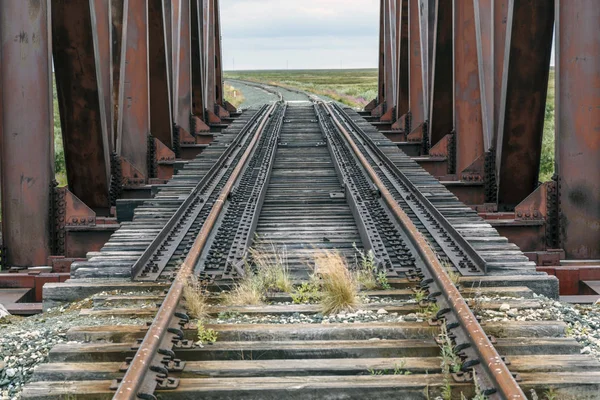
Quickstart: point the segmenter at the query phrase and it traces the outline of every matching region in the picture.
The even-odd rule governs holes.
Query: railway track
[[[369,125],[351,109],[315,102],[278,102],[243,114],[242,119],[134,213],[134,221],[123,225],[101,251],[73,267],[73,280],[62,286],[62,297],[92,295],[94,307],[81,311],[85,315],[148,318],[149,326],[133,325],[76,327],[66,333],[70,343],[56,346],[49,354],[49,363],[40,365],[22,395],[29,399],[66,398],[220,398],[268,399],[273,398],[462,398],[518,399],[537,398],[600,398],[600,362],[580,354],[580,344],[565,335],[566,325],[558,320],[497,322],[485,320],[487,313],[502,310],[536,310],[545,304],[533,292],[553,295],[553,281],[538,273],[524,255]],[[293,293],[268,292],[265,305],[221,305],[222,291],[230,289],[249,272],[249,247],[271,256],[285,249],[289,272],[296,286],[311,279],[314,253],[335,250],[352,265],[358,250],[371,250],[378,277],[385,276],[386,290],[363,290],[360,309],[326,316],[314,301],[296,303]],[[201,323],[190,320],[181,296],[189,276],[199,276],[210,291],[208,315]],[[218,338],[214,344],[197,343],[198,330],[214,330]],[[58,287],[47,292],[47,298],[57,300]]]

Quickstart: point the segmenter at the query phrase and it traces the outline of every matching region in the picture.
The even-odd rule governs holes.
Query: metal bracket
[[[460,371],[461,372],[451,374],[454,381],[454,382],[461,383],[469,383],[473,382],[473,375],[471,371],[466,372]]]

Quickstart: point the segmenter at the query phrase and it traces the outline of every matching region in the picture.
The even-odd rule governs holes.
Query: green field
[[[323,95],[352,107],[362,108],[377,96],[378,69],[358,69],[356,70],[276,70],[254,71],[229,71],[224,73],[225,78],[252,81],[261,83],[274,84],[298,89],[319,95]]]
[[[319,95],[324,95],[352,107],[362,108],[377,96],[378,74],[378,69],[360,69],[358,70],[278,70],[244,71],[229,71],[224,74],[225,78],[251,81],[299,89]],[[546,107],[543,144],[539,179],[543,182],[550,180],[554,172],[554,68],[550,73],[550,78],[548,96]]]

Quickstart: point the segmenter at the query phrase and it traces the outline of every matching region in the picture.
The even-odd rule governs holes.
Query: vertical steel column
[[[94,49],[95,53],[96,70],[98,75],[98,84],[100,88],[100,101],[104,103],[105,128],[107,133],[108,141],[107,148],[109,153],[114,151],[114,135],[112,127],[113,116],[112,97],[112,83],[113,79],[112,75],[111,54],[113,36],[111,26],[111,0],[91,0],[91,18],[93,30]]]
[[[219,0],[213,0],[214,14],[213,24],[214,34],[214,41],[215,73],[215,101],[220,106],[224,106],[223,87],[223,79],[222,56],[221,39],[220,16]]]
[[[123,43],[124,27],[124,19],[127,14],[127,7],[128,0],[111,0],[110,10],[111,52],[110,58],[111,64],[111,96],[112,100],[111,115],[112,132],[111,145],[111,152],[116,153],[118,150],[117,143],[121,126],[121,115],[122,93],[120,90],[124,76],[124,70],[122,67],[122,60],[125,56],[125,52],[126,48]]]
[[[203,9],[203,14],[204,30],[203,34],[205,39],[204,44],[204,53],[206,56],[206,73],[205,77],[206,81],[205,87],[206,93],[206,108],[209,113],[215,114],[216,96],[216,81],[215,58],[214,14],[213,4],[213,0],[204,0]]]
[[[600,9],[597,0],[556,0],[556,126],[557,130],[556,151],[556,165],[559,178],[560,220],[560,230],[563,247],[568,258],[581,259],[600,259],[600,44],[600,36],[597,31],[600,24]]]
[[[380,0],[380,10],[379,33],[379,50],[378,73],[378,91],[377,104],[379,105],[386,101],[385,94],[385,50],[385,29],[384,24],[385,18],[384,13],[386,6],[387,0]]]
[[[493,18],[493,11],[494,9],[493,0],[473,0],[474,6],[477,47],[477,53],[479,76],[479,81],[481,96],[481,110],[483,130],[484,146],[484,151],[489,150],[492,145],[493,130],[494,70],[494,60],[493,35],[494,31]]]
[[[203,80],[205,60],[203,56],[203,45],[202,34],[203,30],[202,7],[202,0],[191,0],[192,20],[191,39],[192,93],[192,106],[193,114],[205,122],[205,115],[204,80]]]
[[[171,86],[170,77],[171,59],[168,55],[168,48],[167,43],[169,36],[166,29],[166,19],[170,19],[170,9],[164,6],[164,0],[148,0],[149,46],[150,111],[150,123],[152,136],[159,140],[168,147],[173,148],[172,134],[173,124],[172,109]]]
[[[430,143],[432,147],[453,130],[453,94],[452,90],[453,86],[453,73],[452,75],[453,63],[452,2],[444,0],[436,0],[435,15],[435,26],[433,38],[434,42],[433,47],[432,72],[429,121]]]
[[[457,155],[456,172],[460,173],[468,167],[484,153],[482,116],[481,111],[481,101],[479,81],[474,6],[472,0],[454,0],[454,125],[457,137],[456,142]]]
[[[409,84],[410,124],[411,131],[418,129],[421,124],[425,121],[425,113],[423,85],[423,65],[421,43],[421,38],[419,4],[419,0],[409,0]]]
[[[500,115],[500,108],[502,92],[502,80],[504,72],[504,61],[506,46],[506,35],[509,0],[493,0],[492,18],[494,38],[493,39],[493,49],[492,53],[493,59],[494,78],[493,87],[493,117],[492,132],[493,136],[492,145],[496,145]]]
[[[409,22],[408,7],[408,0],[399,0],[397,7],[397,55],[398,59],[397,68],[398,73],[397,78],[397,90],[396,119],[399,119],[409,111],[409,72],[408,61],[409,57],[408,40],[408,26]]]
[[[148,5],[146,0],[125,0],[124,5],[123,44],[124,57],[121,61],[121,70],[123,74],[123,79],[120,83],[120,102],[119,125],[117,143],[117,153],[127,160],[143,177],[147,177],[147,136],[150,132],[150,116],[148,54]]]
[[[50,185],[54,177],[52,88],[50,0],[0,0],[0,130],[3,244],[7,249],[7,263],[13,265],[26,266],[45,265],[50,254]]]
[[[497,167],[498,205],[504,209],[512,209],[537,188],[539,171],[550,64],[554,19],[554,0],[510,0],[507,24],[507,45],[504,63],[500,116],[496,150]]]
[[[384,0],[383,16],[384,18],[383,24],[384,32],[384,49],[385,53],[384,60],[384,73],[385,81],[384,86],[386,105],[384,113],[391,109],[396,105],[395,100],[395,77],[393,72],[395,69],[395,44],[394,46],[395,33],[392,28],[392,18],[395,12],[390,0]]]
[[[180,0],[177,9],[177,13],[174,17],[173,29],[173,84],[172,82],[174,92],[173,101],[173,116],[175,124],[190,133],[191,99],[191,68],[190,7],[190,0]]]
[[[430,104],[429,100],[430,90],[429,92],[432,66],[431,62],[433,51],[433,35],[435,19],[435,0],[419,0],[420,28],[421,55],[422,63],[422,84],[423,96],[424,120],[428,119],[429,113],[428,109]]]
[[[108,51],[109,37],[100,37],[101,33],[94,21],[92,12],[97,4],[93,1],[69,0],[52,0],[53,57],[54,61],[67,175],[70,191],[90,208],[107,210],[110,206],[109,197],[110,167],[110,141],[108,133],[108,122],[105,97],[110,98],[110,94],[104,92],[107,88],[102,81],[103,76],[97,62],[101,50]],[[108,34],[108,28],[103,33]]]

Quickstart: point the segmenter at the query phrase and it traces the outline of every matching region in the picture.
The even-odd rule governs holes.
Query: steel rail
[[[179,303],[182,297],[184,287],[194,268],[208,239],[209,235],[219,216],[236,181],[244,167],[263,131],[269,119],[278,103],[274,103],[269,109],[247,149],[244,153],[211,209],[207,218],[193,244],[157,313],[117,390],[112,400],[132,400],[138,398],[138,393],[146,379],[153,359],[158,351],[162,340],[166,333],[171,320],[175,315]],[[152,393],[144,393],[146,399]]]
[[[245,125],[237,136],[228,146],[194,188],[163,227],[158,234],[140,256],[131,268],[131,274],[134,279],[140,280],[140,274],[163,245],[165,247],[161,256],[161,260],[155,262],[159,263],[163,262],[161,267],[165,266],[183,239],[185,234],[190,227],[201,210],[200,207],[187,218],[186,214],[202,196],[202,192],[219,173],[227,163],[234,159],[237,153],[238,146],[246,142],[248,133],[256,126],[257,122],[264,113],[267,107],[266,105],[259,109]],[[168,238],[179,223],[183,231],[177,237],[173,239],[173,243],[167,245]],[[157,276],[163,271],[159,268]],[[205,203],[203,201],[201,205],[203,207]]]
[[[372,180],[379,190],[383,199],[404,229],[407,235],[416,248],[430,272],[433,278],[438,284],[460,324],[466,332],[469,342],[477,354],[489,380],[497,391],[497,395],[506,400],[526,399],[525,395],[480,325],[459,291],[454,284],[425,238],[415,226],[408,215],[403,211],[355,143],[350,134],[334,114],[331,105],[323,103],[331,119],[345,138],[347,142]]]
[[[418,188],[411,181],[383,152],[375,143],[371,138],[367,136],[353,120],[349,118],[343,119],[349,127],[363,140],[364,144],[371,152],[370,156],[374,159],[379,158],[378,164],[383,165],[389,170],[390,175],[398,179],[400,183],[404,184],[408,190],[424,208],[427,212],[445,231],[451,238],[453,243],[459,246],[470,261],[483,273],[487,272],[487,263],[472,246],[456,229]],[[332,106],[342,118],[345,114],[342,109],[337,103]],[[400,194],[411,207],[409,200],[401,192]],[[458,272],[465,273],[460,268],[456,265]],[[442,242],[437,244],[444,247]],[[381,170],[385,174],[386,170]]]

